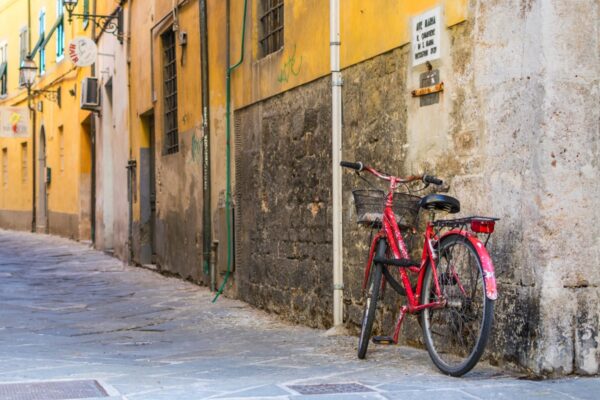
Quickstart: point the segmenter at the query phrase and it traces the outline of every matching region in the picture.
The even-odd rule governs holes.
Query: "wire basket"
[[[357,223],[372,226],[380,226],[382,222],[382,213],[385,207],[386,193],[381,190],[352,190],[357,214]],[[416,226],[419,208],[420,197],[404,193],[394,193],[393,205],[392,207],[399,226],[403,228],[412,228]]]

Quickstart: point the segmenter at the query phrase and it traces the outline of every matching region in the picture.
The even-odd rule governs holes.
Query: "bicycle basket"
[[[382,221],[382,213],[385,206],[386,194],[380,190],[353,190],[354,199],[357,215],[357,223],[372,226],[380,226]],[[405,228],[411,228],[416,226],[419,208],[420,197],[404,193],[394,193],[393,205],[392,208],[399,226]]]

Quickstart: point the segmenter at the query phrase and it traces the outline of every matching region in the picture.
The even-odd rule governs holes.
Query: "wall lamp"
[[[118,38],[121,43],[123,38],[122,26],[123,24],[123,14],[121,6],[111,15],[103,15],[84,13],[86,14],[79,14],[73,12],[77,6],[79,0],[63,0],[64,6],[68,13],[68,20],[70,24],[73,17],[84,20],[90,20],[103,32],[112,34]]]
[[[50,101],[57,103],[60,108],[61,106],[61,91],[60,86],[56,91],[48,90],[31,90],[36,78],[38,70],[36,63],[29,57],[25,57],[21,64],[19,69],[20,77],[20,82],[22,82],[27,89],[28,93],[28,100],[29,102],[32,96],[43,95]]]

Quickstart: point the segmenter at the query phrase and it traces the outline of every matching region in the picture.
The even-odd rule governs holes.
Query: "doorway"
[[[93,186],[93,164],[92,146],[93,140],[91,125],[91,117],[88,116],[81,125],[80,171],[79,200],[79,216],[80,220],[79,227],[79,240],[83,242],[89,241],[93,243],[94,224],[95,220],[94,211],[95,211],[92,186]]]
[[[156,176],[155,172],[156,164],[155,128],[154,123],[154,112],[151,110],[141,116],[141,122],[144,140],[140,149],[140,239],[140,253],[139,260],[140,264],[156,264]]]

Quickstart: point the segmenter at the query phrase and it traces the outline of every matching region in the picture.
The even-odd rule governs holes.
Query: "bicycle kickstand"
[[[393,337],[387,336],[374,336],[372,339],[373,343],[389,345],[398,343],[399,335],[402,323],[406,314],[408,310],[408,306],[401,306],[400,310]]]

